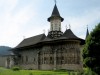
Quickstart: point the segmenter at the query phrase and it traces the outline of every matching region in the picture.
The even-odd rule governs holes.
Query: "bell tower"
[[[48,20],[50,23],[50,30],[48,34],[49,37],[52,38],[56,38],[60,37],[63,33],[62,31],[61,33],[61,23],[64,19],[61,17],[57,7],[56,2],[53,10],[53,11],[51,15],[48,19]]]

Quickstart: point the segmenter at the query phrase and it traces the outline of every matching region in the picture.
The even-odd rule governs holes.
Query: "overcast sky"
[[[50,24],[47,20],[47,18],[51,16],[52,11],[54,7],[54,0],[0,0],[0,45],[14,47],[18,45],[24,38],[28,38],[36,35],[44,33],[43,31],[45,30],[45,34],[47,34],[47,33],[50,28]],[[100,22],[100,0],[57,0],[57,6],[61,16],[65,19],[64,20],[62,23],[62,31],[64,32],[66,28],[66,25],[69,29],[69,24],[71,25],[71,29],[74,33],[76,35],[79,37],[84,39],[86,34],[87,24],[90,32],[91,31],[92,31],[96,25]]]

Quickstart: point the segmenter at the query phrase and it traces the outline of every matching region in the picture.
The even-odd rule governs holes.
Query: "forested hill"
[[[12,52],[8,50],[12,49],[11,48],[11,47],[4,46],[0,46],[0,55],[8,55]]]

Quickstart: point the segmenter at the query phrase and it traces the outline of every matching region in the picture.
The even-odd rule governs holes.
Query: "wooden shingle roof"
[[[80,43],[81,45],[85,44],[85,40],[78,37],[70,30],[72,29],[67,29],[62,36],[63,37],[67,37],[65,38],[71,40],[69,39],[78,40],[82,43]]]
[[[55,5],[51,16],[60,16],[58,9],[56,5],[55,3]]]
[[[70,39],[72,38],[77,39],[78,37],[70,30],[72,29],[68,29],[64,32],[63,37],[66,37]]]
[[[54,39],[49,38],[49,37],[44,34],[37,35],[29,38],[24,39],[19,45],[14,48],[19,48],[24,47],[36,45],[40,43],[51,42],[63,40],[79,40],[81,45],[83,45],[85,42],[86,41],[80,38],[75,35],[74,34],[70,29],[67,29],[61,37]]]
[[[87,27],[86,37],[85,38],[86,40],[89,35],[89,31]]]
[[[65,20],[61,17],[57,7],[55,3],[55,5],[51,15],[48,19],[49,22],[51,18],[56,16],[62,19],[61,20],[61,21]]]
[[[24,39],[18,46],[15,47],[17,48],[23,47],[27,46],[34,45],[40,42],[46,37],[45,34],[39,34],[41,35],[37,35],[29,38]]]

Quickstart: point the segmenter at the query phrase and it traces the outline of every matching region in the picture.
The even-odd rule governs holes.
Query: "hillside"
[[[0,46],[0,55],[8,55],[12,52],[8,50],[12,49],[11,48],[11,47],[4,46]]]

